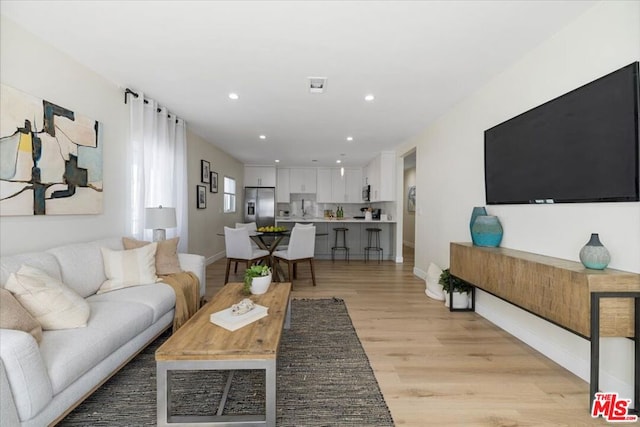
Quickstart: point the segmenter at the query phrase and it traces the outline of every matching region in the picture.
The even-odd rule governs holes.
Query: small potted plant
[[[473,287],[468,283],[456,277],[451,275],[448,268],[442,271],[439,280],[439,284],[441,284],[445,293],[445,306],[449,307],[450,300],[453,308],[468,308],[469,304],[469,295]]]
[[[243,293],[247,295],[252,294],[257,295],[265,293],[268,289],[272,279],[272,269],[266,265],[253,265],[245,271],[244,280]]]

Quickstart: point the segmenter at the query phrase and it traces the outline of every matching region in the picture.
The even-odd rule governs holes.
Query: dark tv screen
[[[638,62],[635,62],[485,131],[485,187],[487,204],[556,203],[634,201],[640,200],[639,165],[639,126]]]

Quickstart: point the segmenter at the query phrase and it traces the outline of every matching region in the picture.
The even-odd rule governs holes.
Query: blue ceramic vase
[[[589,241],[580,251],[579,256],[581,261],[586,268],[598,270],[602,270],[606,268],[610,261],[610,254],[606,247],[603,246],[599,239],[599,235],[596,233],[592,233]]]
[[[500,245],[503,235],[503,229],[497,216],[483,215],[479,215],[475,220],[472,226],[471,233],[472,231],[472,238],[475,245],[487,247],[497,247]]]
[[[469,225],[472,240],[473,244],[477,244],[474,238],[474,236],[472,230],[473,225],[475,221],[478,216],[486,216],[487,212],[485,207],[474,207],[472,211],[471,217]]]

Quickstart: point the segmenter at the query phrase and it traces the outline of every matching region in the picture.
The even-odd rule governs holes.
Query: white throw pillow
[[[441,301],[445,300],[445,296],[444,294],[442,285],[439,284],[439,279],[442,272],[442,269],[435,264],[431,262],[427,270],[426,279],[426,288],[425,292],[428,297]]]
[[[153,283],[157,282],[159,279],[156,274],[155,257],[157,247],[157,243],[155,242],[136,249],[117,251],[106,248],[101,248],[107,280],[103,283],[97,293],[99,294],[127,287],[135,286]]]
[[[5,288],[13,293],[15,297],[20,303],[41,325],[44,330],[52,330],[85,327],[90,315],[90,306],[82,297],[58,280],[49,276],[41,270],[23,264],[16,273],[12,273],[6,283]]]

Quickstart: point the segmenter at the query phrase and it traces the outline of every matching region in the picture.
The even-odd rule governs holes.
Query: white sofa
[[[0,426],[46,426],[65,415],[161,333],[172,325],[175,305],[175,294],[170,286],[160,283],[131,287],[100,294],[96,294],[105,277],[101,247],[122,251],[123,245],[120,237],[59,247],[40,252],[0,257],[0,286],[4,286],[10,274],[18,270],[22,264],[30,265],[61,281],[89,302],[91,312],[87,326],[82,328],[44,331],[39,345],[30,333],[9,329],[0,329]],[[200,281],[200,297],[205,295],[205,260],[203,256],[178,253],[181,269],[195,273]]]

